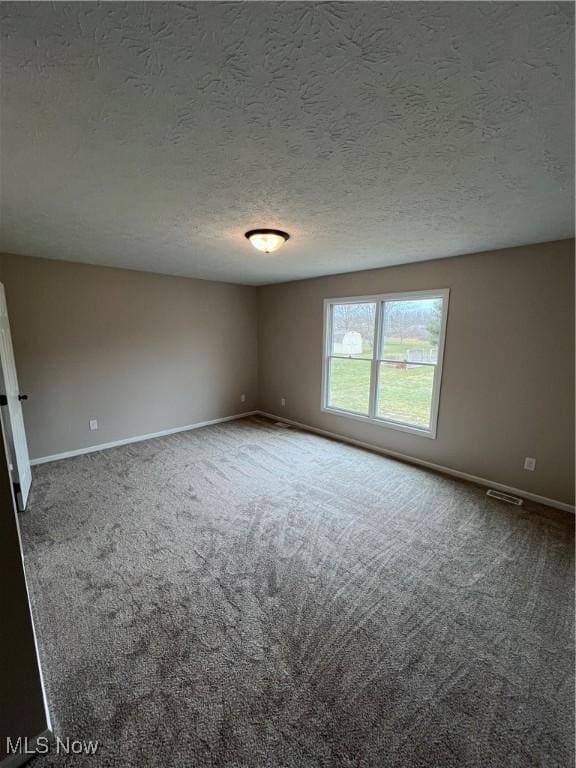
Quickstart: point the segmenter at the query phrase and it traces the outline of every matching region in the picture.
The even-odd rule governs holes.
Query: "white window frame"
[[[322,394],[321,411],[331,414],[341,416],[424,437],[436,439],[440,398],[449,298],[449,289],[438,289],[349,297],[324,298],[323,333]],[[377,417],[376,410],[382,319],[382,309],[386,301],[417,300],[427,298],[439,298],[443,299],[440,333],[438,345],[438,359],[436,364],[432,395],[430,427],[426,429],[394,420]],[[365,415],[333,407],[328,405],[329,385],[328,379],[329,375],[332,344],[332,306],[349,303],[376,303],[374,347],[371,368],[369,414]]]

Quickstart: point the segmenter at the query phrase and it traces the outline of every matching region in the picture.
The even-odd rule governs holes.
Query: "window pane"
[[[369,358],[373,356],[376,304],[364,302],[353,304],[336,304],[332,306],[331,355],[345,355],[360,358]]]
[[[382,319],[382,347],[380,358],[391,360],[415,362],[431,362],[436,363],[438,359],[438,347],[441,328],[442,306],[442,298],[434,299],[397,300],[386,300],[383,308]]]
[[[429,365],[416,365],[400,362],[396,363],[379,363],[379,371],[377,405],[377,413],[378,417],[429,429],[431,412],[432,395],[435,371],[435,366]]]
[[[365,359],[331,358],[329,372],[329,385],[328,406],[367,415],[369,411],[371,360]]]

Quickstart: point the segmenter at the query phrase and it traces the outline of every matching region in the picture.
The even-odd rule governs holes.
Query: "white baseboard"
[[[9,755],[1,760],[0,761],[0,768],[18,768],[23,765],[39,753],[33,752],[40,739],[52,739],[52,730],[48,729],[36,736],[28,739],[27,744],[28,753],[21,753]],[[16,738],[18,737],[13,737],[13,742]]]
[[[132,437],[38,458],[30,460],[30,465],[37,465],[120,446],[200,428],[255,415],[260,415],[272,420],[280,421],[310,432],[321,435],[394,458],[481,485],[517,495],[534,502],[569,512],[575,513],[575,506],[468,473],[404,454],[369,443],[315,427],[260,410],[254,410],[225,417]]]
[[[256,411],[259,415],[297,427],[304,430],[388,456],[402,461],[420,466],[484,486],[511,493],[534,502],[575,514],[575,506],[487,479],[410,456],[388,449],[305,424],[273,414],[262,411]]]
[[[37,465],[60,460],[99,451],[156,438],[213,425],[225,422],[239,419],[258,414],[258,411],[250,411],[229,416],[196,423],[188,425],[122,439],[106,443],[90,446],[83,448],[37,458],[29,460],[31,465]]]

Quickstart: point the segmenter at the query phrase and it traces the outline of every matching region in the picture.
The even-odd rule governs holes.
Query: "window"
[[[434,438],[436,431],[444,341],[448,303],[448,289],[355,298],[331,299],[325,300],[325,347],[323,371],[322,409],[331,412]]]

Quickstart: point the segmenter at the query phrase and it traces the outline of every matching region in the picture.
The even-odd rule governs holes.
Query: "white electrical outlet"
[[[526,457],[524,463],[524,469],[528,471],[534,471],[536,466],[536,459],[531,457]]]
[[[286,400],[285,398],[281,398],[281,407],[285,407],[286,405]]]
[[[91,419],[89,422],[89,427],[91,431],[94,431],[98,429],[98,423],[97,419]]]
[[[245,394],[241,394],[240,400],[242,403],[246,402],[246,396]]]

